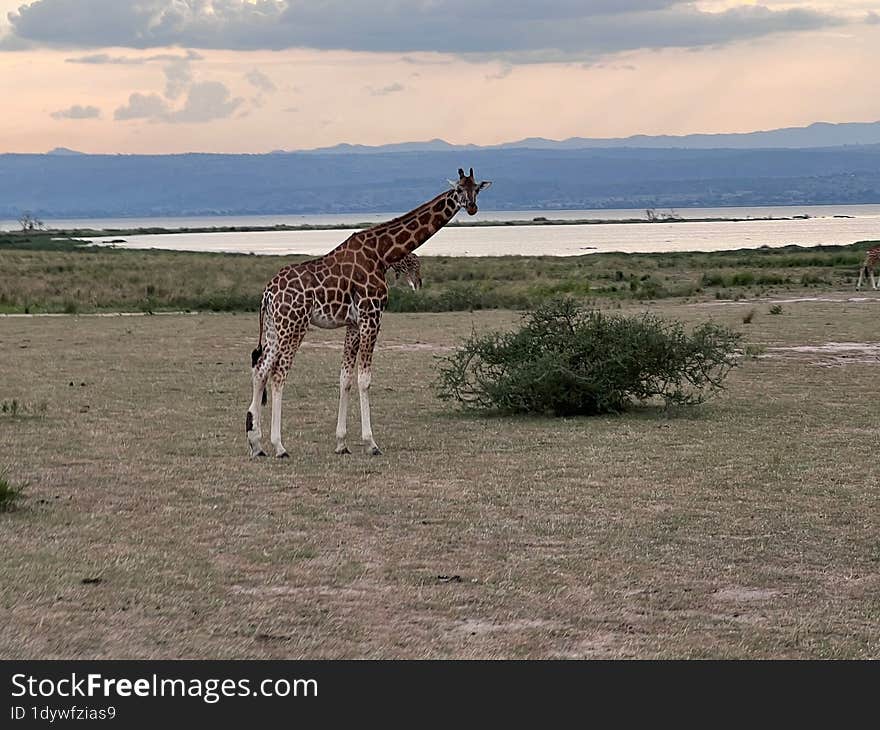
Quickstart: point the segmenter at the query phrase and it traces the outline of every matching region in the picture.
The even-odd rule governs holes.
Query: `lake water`
[[[662,223],[620,223],[548,226],[445,227],[418,250],[419,255],[480,256],[519,255],[567,256],[610,251],[624,252],[711,251],[795,244],[805,246],[847,244],[862,240],[880,240],[880,205],[855,206],[814,206],[675,209],[675,214],[686,219],[703,218],[744,218],[810,216],[794,220],[758,220]],[[320,230],[314,231],[218,232],[124,236],[124,243],[112,244],[121,247],[281,255],[292,254],[322,255],[350,236],[353,230]],[[373,223],[391,219],[395,213],[298,216],[264,216],[46,221],[52,228],[79,227],[95,228],[249,226]],[[481,211],[473,220],[530,220],[538,215],[554,219],[591,219],[614,220],[645,217],[644,210],[507,211]],[[96,244],[105,245],[119,236],[90,238]],[[469,219],[461,213],[458,219]]]

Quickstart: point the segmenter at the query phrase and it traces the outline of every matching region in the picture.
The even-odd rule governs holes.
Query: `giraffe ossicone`
[[[388,300],[387,271],[397,265],[407,270],[407,257],[445,225],[463,208],[471,215],[477,212],[477,195],[492,182],[476,182],[472,167],[467,175],[460,168],[458,181],[453,187],[407,213],[390,221],[356,232],[324,257],[283,267],[266,286],[261,300],[259,342],[252,354],[252,400],[246,416],[246,434],[251,456],[265,455],[261,443],[261,406],[265,401],[266,388],[271,387],[271,420],[270,439],[277,457],[288,456],[281,439],[281,409],[283,389],[296,352],[311,325],[329,329],[347,327],[340,374],[340,391],[336,432],[336,454],[350,453],[346,444],[349,395],[356,376],[360,402],[361,436],[366,453],[373,455],[382,454],[373,436],[369,397],[373,351],[381,326],[381,317]]]

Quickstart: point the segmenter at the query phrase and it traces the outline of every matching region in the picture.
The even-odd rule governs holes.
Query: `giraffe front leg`
[[[359,346],[359,331],[357,325],[349,324],[347,328],[344,349],[343,361],[340,373],[340,391],[336,435],[335,454],[351,454],[346,444],[348,407],[354,372],[357,365],[357,357]]]
[[[358,383],[360,402],[362,440],[366,453],[373,456],[381,455],[381,451],[375,442],[372,431],[369,397],[369,390],[371,382],[371,368],[372,356],[380,325],[380,314],[373,314],[366,316],[362,314],[360,322],[360,338],[359,361]]]
[[[362,369],[358,375],[358,382],[360,401],[362,441],[364,445],[365,451],[368,455],[375,456],[381,455],[382,453],[375,441],[372,433],[370,408],[369,399],[369,389],[371,382],[371,371],[368,367],[366,370]]]
[[[303,321],[294,325],[291,335],[280,342],[278,358],[271,374],[271,391],[272,405],[270,439],[275,449],[277,458],[288,458],[289,455],[282,444],[281,435],[282,407],[282,398],[285,382],[293,362],[294,357],[307,331],[307,322]]]
[[[288,458],[289,455],[283,446],[281,440],[281,420],[282,398],[284,383],[283,379],[273,375],[272,382],[272,398],[271,421],[270,439],[275,449],[277,458]]]

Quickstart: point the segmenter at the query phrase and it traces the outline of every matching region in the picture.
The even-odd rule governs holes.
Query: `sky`
[[[794,1],[754,0],[299,0],[0,0],[0,152],[42,152],[61,146],[93,153],[261,152],[315,148],[344,142],[372,145],[439,138],[453,143],[493,144],[536,136],[551,138],[738,132],[829,122],[880,121],[880,0]]]

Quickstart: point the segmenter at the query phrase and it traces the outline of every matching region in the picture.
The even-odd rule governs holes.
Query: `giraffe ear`
[[[454,181],[447,179],[448,184],[449,182],[450,187],[454,189],[455,188],[458,186],[458,183]]]
[[[492,181],[482,181],[477,188],[478,192],[483,190],[484,189],[489,187],[492,185]]]
[[[460,168],[459,167],[458,172],[460,178],[464,178],[465,177],[464,172],[462,168]]]

